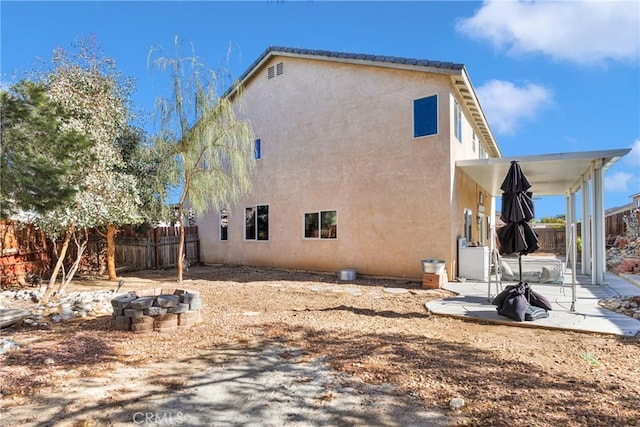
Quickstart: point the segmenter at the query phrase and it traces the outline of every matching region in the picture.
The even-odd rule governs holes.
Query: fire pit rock
[[[113,329],[139,333],[155,331],[160,332],[171,332],[188,328],[202,320],[200,312],[202,301],[199,293],[193,291],[178,289],[155,288],[151,289],[137,290],[117,296],[110,301],[113,308],[112,323]]]

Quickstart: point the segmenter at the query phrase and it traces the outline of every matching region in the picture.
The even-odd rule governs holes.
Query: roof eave
[[[455,87],[467,110],[473,119],[476,130],[480,132],[480,137],[485,141],[486,145],[489,149],[489,154],[493,157],[503,157],[484,114],[468,74],[464,67],[459,74],[451,77],[453,86]]]
[[[368,66],[373,66],[450,75],[459,75],[464,68],[462,64],[457,63],[422,60],[378,55],[354,54],[328,51],[301,49],[278,47],[271,46],[265,50],[251,66],[240,77],[223,96],[231,96],[254,75],[259,72],[262,68],[271,58],[276,56],[301,58],[312,60],[319,60]]]

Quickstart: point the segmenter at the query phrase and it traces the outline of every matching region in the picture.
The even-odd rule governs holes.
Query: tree
[[[158,103],[161,127],[157,140],[158,144],[172,154],[168,159],[173,183],[182,190],[177,204],[180,232],[180,240],[178,252],[178,281],[182,282],[184,243],[184,212],[186,203],[197,215],[211,208],[218,209],[237,200],[251,188],[251,175],[255,165],[253,154],[254,134],[249,122],[237,118],[233,100],[229,97],[219,97],[217,93],[217,74],[200,63],[194,52],[191,57],[182,58],[180,51],[180,42],[175,37],[175,57],[157,57],[151,64],[163,71],[169,71],[172,85],[172,94],[170,98],[160,98]],[[158,51],[153,48],[150,52],[150,59]],[[239,87],[235,98],[240,99]]]
[[[559,226],[559,227],[563,226],[566,222],[566,216],[563,214],[559,214],[553,217],[542,217],[539,221],[539,223],[553,224]]]
[[[63,276],[58,292],[62,292],[77,270],[86,245],[88,229],[126,224],[136,224],[143,220],[136,176],[123,172],[124,160],[116,143],[130,128],[131,113],[128,107],[128,101],[132,86],[129,80],[121,78],[112,60],[100,55],[94,40],[80,40],[78,52],[73,56],[61,49],[54,51],[54,69],[45,77],[48,95],[72,114],[71,127],[91,140],[92,161],[85,164],[82,170],[72,172],[81,176],[83,191],[76,193],[72,201],[38,217],[37,222],[52,238],[63,237],[59,256],[43,300],[48,300],[59,272],[63,267],[63,261],[69,244],[73,240],[77,247],[77,256],[68,273],[63,270]]]
[[[168,179],[166,170],[162,168],[166,154],[160,150],[160,145],[147,144],[142,130],[129,125],[115,141],[115,145],[118,150],[123,161],[116,169],[119,173],[134,176],[136,180],[141,209],[143,227],[151,227],[159,222],[167,216],[162,202],[166,189]],[[98,232],[107,240],[107,268],[110,281],[117,279],[115,257],[115,238],[118,230],[116,225],[110,223],[98,228]]]
[[[47,95],[45,86],[27,80],[23,80],[0,94],[1,137],[0,154],[0,217],[5,218],[20,211],[29,211],[37,213],[47,212],[70,201],[80,189],[80,177],[69,173],[88,159],[89,142],[87,137],[70,126],[71,116],[60,104],[55,102]]]

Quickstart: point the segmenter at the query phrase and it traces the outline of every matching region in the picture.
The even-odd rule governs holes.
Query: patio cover
[[[587,227],[582,227],[583,254],[582,261],[583,274],[591,274],[593,284],[603,284],[605,280],[606,264],[604,225],[604,172],[618,160],[630,152],[631,148],[607,150],[553,154],[462,160],[456,161],[456,168],[460,169],[493,197],[502,195],[500,187],[512,161],[518,161],[531,184],[531,190],[536,196],[565,195],[567,199],[566,210],[568,242],[571,242],[571,247],[567,247],[567,260],[573,263],[575,272],[576,237],[575,232],[576,215],[575,192],[582,191],[582,218],[591,218],[591,233],[587,233]],[[593,268],[589,270],[591,264]]]

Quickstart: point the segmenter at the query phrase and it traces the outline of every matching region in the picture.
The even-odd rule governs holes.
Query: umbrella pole
[[[522,255],[520,253],[518,257],[519,263],[519,281],[522,282],[522,264],[521,259]]]

